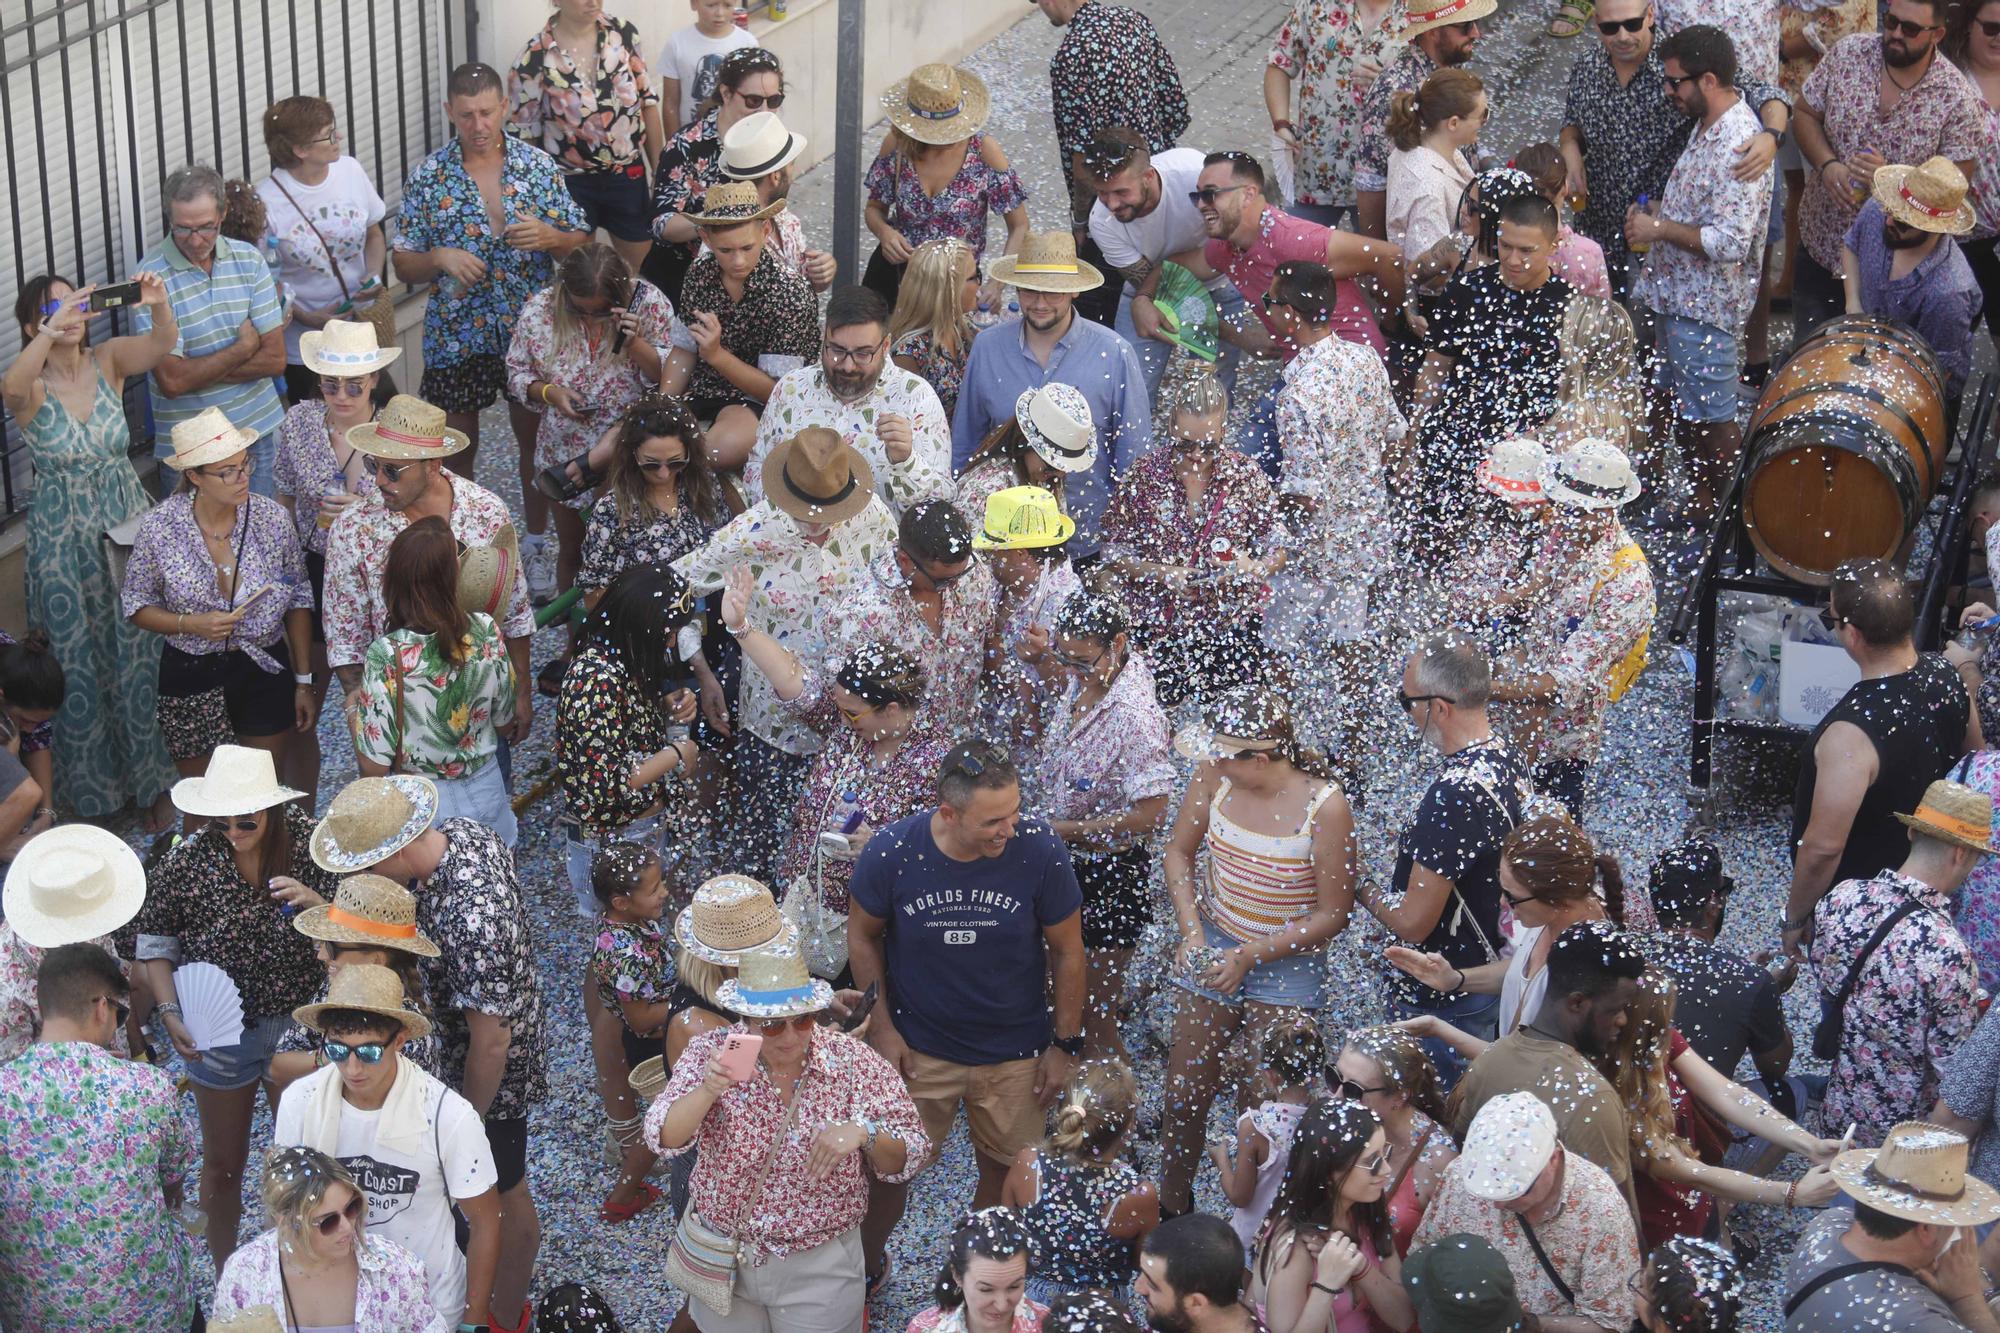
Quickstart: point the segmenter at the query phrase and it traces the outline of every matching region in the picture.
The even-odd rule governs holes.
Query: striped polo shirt
[[[141,258],[139,269],[163,274],[180,333],[172,355],[194,359],[219,352],[234,342],[246,317],[260,333],[269,333],[283,325],[283,313],[266,263],[257,246],[219,236],[210,272],[205,272],[186,258],[170,237]],[[192,418],[208,407],[220,408],[233,424],[262,436],[277,430],[285,410],[269,376],[243,383],[221,382],[177,398],[166,396],[150,373],[148,380],[156,426],[154,453],[164,458],[173,452],[170,436],[173,425]],[[151,328],[150,308],[141,305],[136,311],[135,328],[142,334]]]

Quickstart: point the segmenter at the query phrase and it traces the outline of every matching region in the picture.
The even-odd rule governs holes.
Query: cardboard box
[[[1841,647],[1801,641],[1798,636],[1802,619],[1813,612],[1809,609],[1794,615],[1781,648],[1779,682],[1779,717],[1784,723],[1809,728],[1817,726],[1850,687],[1860,679],[1860,668]]]

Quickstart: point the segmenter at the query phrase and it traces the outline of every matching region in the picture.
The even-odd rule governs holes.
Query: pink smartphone
[[[745,1033],[732,1033],[725,1039],[719,1057],[722,1067],[731,1078],[739,1083],[749,1080],[754,1074],[758,1056],[763,1040],[762,1035]]]

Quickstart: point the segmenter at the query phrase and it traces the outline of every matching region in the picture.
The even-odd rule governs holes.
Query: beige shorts
[[[942,1150],[961,1104],[965,1107],[971,1141],[977,1154],[997,1163],[1011,1164],[1020,1151],[1040,1141],[1045,1132],[1045,1115],[1033,1092],[1038,1059],[1029,1058],[982,1066],[961,1065],[910,1050],[906,1085],[919,1113],[934,1154]]]

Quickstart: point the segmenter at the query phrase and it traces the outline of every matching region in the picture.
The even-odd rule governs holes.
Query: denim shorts
[[[1738,339],[1716,326],[1675,316],[1661,315],[1660,320],[1660,355],[1655,378],[1658,385],[1672,389],[1677,415],[1686,422],[1717,423],[1735,419],[1738,409]]]
[[[1324,951],[1288,955],[1254,965],[1233,995],[1225,995],[1177,975],[1172,984],[1197,995],[1237,1009],[1250,1002],[1271,1006],[1320,1010],[1330,1001],[1326,956]],[[1242,943],[1202,917],[1202,925],[1205,943],[1219,949],[1230,949]]]
[[[242,1041],[233,1045],[204,1051],[200,1060],[185,1060],[185,1072],[190,1081],[205,1088],[228,1091],[251,1086],[266,1077],[280,1039],[293,1021],[289,1013],[265,1017],[245,1026]]]

